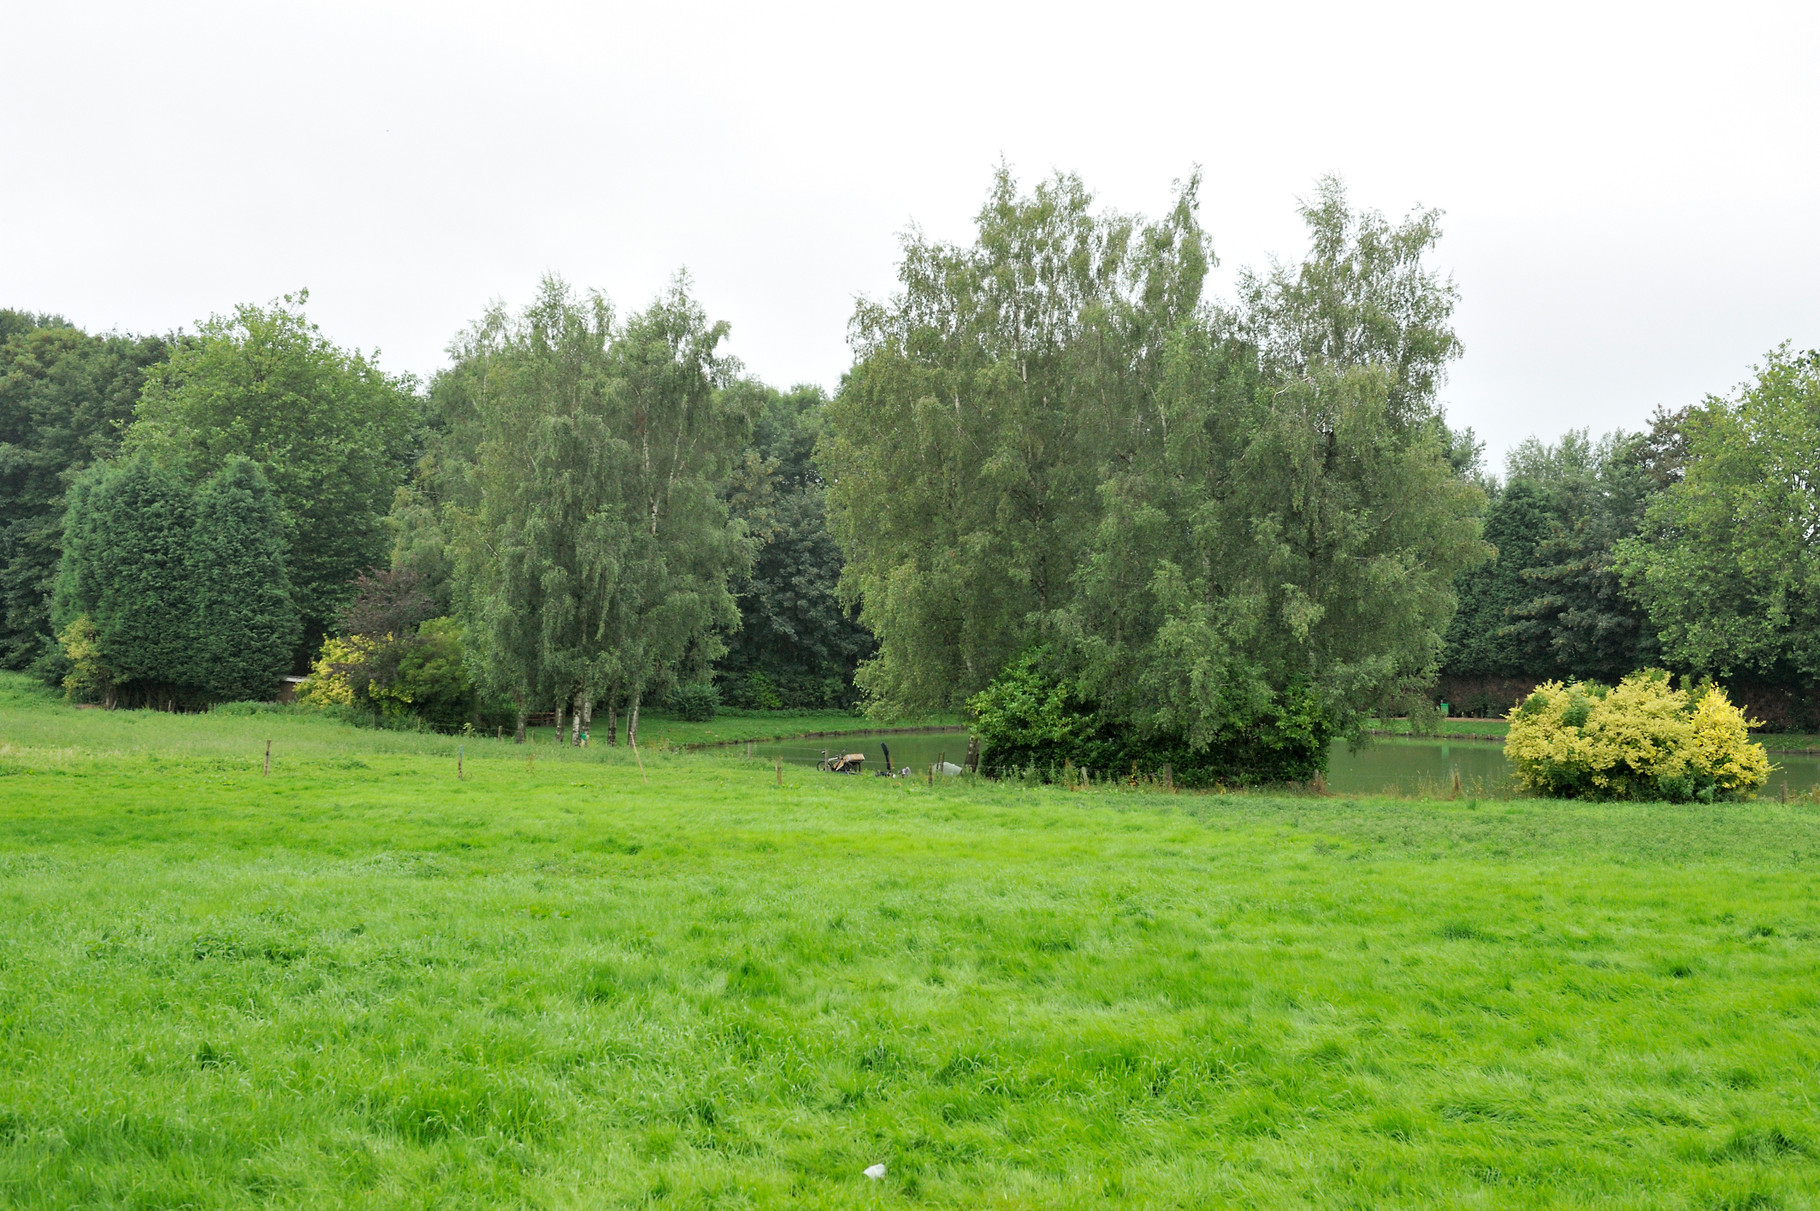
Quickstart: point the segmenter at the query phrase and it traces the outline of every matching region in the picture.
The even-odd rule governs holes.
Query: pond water
[[[1333,745],[1327,779],[1330,790],[1358,794],[1388,792],[1408,794],[1449,791],[1456,770],[1465,794],[1508,792],[1509,774],[1500,743],[1481,741],[1447,741],[1376,738],[1355,753],[1344,742]],[[893,767],[910,766],[920,778],[940,758],[960,765],[964,759],[968,737],[963,732],[921,732],[890,734],[856,734],[837,737],[761,742],[751,746],[753,759],[769,763],[780,757],[787,763],[813,766],[826,753],[865,753],[867,774],[885,768],[882,749],[888,746]],[[1820,787],[1820,757],[1771,753],[1771,761],[1778,767],[1759,797],[1780,798],[1785,784],[1789,794],[1801,794]],[[744,746],[731,746],[728,751],[744,755]]]

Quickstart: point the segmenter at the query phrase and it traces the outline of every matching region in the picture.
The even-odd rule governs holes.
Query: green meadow
[[[776,769],[734,751],[678,752],[689,732],[650,720],[642,772],[628,751],[359,730],[312,716],[77,711],[12,677],[0,681],[0,1205],[19,1208],[432,1207],[1805,1207],[1820,1201],[1820,806],[1766,803],[1714,807],[1059,791],[952,780],[936,786]]]

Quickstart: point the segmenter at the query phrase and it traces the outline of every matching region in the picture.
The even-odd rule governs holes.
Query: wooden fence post
[[[271,756],[272,742],[269,738],[266,742],[264,761],[263,776],[269,776],[271,764]]]

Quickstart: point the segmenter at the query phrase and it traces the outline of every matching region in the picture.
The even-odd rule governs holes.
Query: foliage
[[[1053,675],[1051,653],[1039,649],[1022,655],[968,704],[981,745],[981,770],[1002,776],[1027,773],[1049,781],[1070,767],[1121,777],[1134,768],[1147,777],[1158,776],[1166,764],[1175,783],[1187,787],[1230,786],[1309,781],[1326,769],[1332,729],[1317,697],[1304,685],[1291,686],[1264,716],[1229,726],[1198,746],[1179,733],[1156,732],[1141,734],[1100,713],[1075,682]]]
[[[190,707],[270,693],[288,667],[299,624],[286,575],[282,521],[258,467],[243,459],[232,459],[194,490],[173,471],[141,452],[122,462],[95,467],[71,488],[55,608],[65,634],[82,637],[64,653],[73,663],[77,647],[92,642],[112,680],[106,688],[92,685],[89,673],[78,679],[109,703]],[[87,629],[73,633],[69,626],[78,617],[87,617]]]
[[[670,709],[679,718],[688,722],[707,722],[713,719],[720,705],[719,693],[711,683],[695,682],[676,687],[671,692],[668,700]]]
[[[1202,307],[1200,289],[1211,262],[1191,180],[1161,223],[1095,213],[1080,182],[1063,176],[1022,198],[1001,170],[971,249],[909,241],[899,275],[903,290],[889,305],[862,304],[855,319],[857,361],[831,411],[823,448],[836,529],[848,559],[845,584],[881,645],[859,676],[880,711],[944,704],[978,691],[1026,645],[1042,637],[1102,720],[1136,736],[1177,737],[1193,753],[1302,718],[1301,695],[1316,699],[1323,733],[1355,727],[1362,712],[1405,700],[1431,678],[1453,602],[1453,574],[1481,557],[1478,490],[1454,471],[1463,443],[1442,424],[1433,386],[1459,344],[1446,325],[1454,290],[1423,263],[1437,235],[1436,215],[1421,212],[1399,226],[1351,211],[1332,180],[1304,210],[1312,249],[1303,265],[1243,278],[1237,309]]]
[[[1755,380],[1730,399],[1711,397],[1681,420],[1686,442],[1684,477],[1653,500],[1641,533],[1621,547],[1620,563],[1628,583],[1646,606],[1667,657],[1679,666],[1722,677],[1746,674],[1805,693],[1820,679],[1820,354],[1795,355],[1785,346],[1768,355]]]
[[[434,393],[446,432],[464,438],[444,443],[433,488],[444,503],[443,530],[451,536],[458,602],[484,683],[521,704],[574,700],[585,721],[596,698],[629,705],[634,722],[641,697],[705,675],[739,618],[727,583],[750,559],[747,540],[718,493],[750,419],[722,388],[738,367],[716,352],[727,326],[709,323],[680,278],[668,295],[619,324],[603,297],[581,299],[552,277],[534,304],[516,317],[496,308],[461,339],[454,367],[437,381]]]
[[[1513,632],[1513,613],[1531,598],[1531,583],[1526,573],[1536,566],[1537,552],[1549,536],[1551,518],[1548,502],[1536,485],[1522,478],[1492,496],[1484,516],[1483,537],[1497,552],[1491,561],[1458,574],[1455,585],[1459,606],[1448,628],[1443,655],[1443,673],[1455,677],[1513,677],[1530,672],[1529,654]]]
[[[1451,682],[1496,679],[1534,682],[1547,677],[1613,680],[1660,657],[1655,631],[1635,597],[1625,587],[1616,557],[1621,545],[1636,533],[1650,500],[1680,475],[1680,415],[1660,412],[1647,433],[1615,431],[1594,442],[1586,430],[1570,431],[1555,443],[1526,440],[1509,455],[1504,486],[1493,484],[1484,535],[1498,551],[1495,561],[1462,573],[1455,583],[1461,606],[1449,629],[1442,674]]]
[[[435,596],[423,586],[423,579],[416,570],[408,567],[370,569],[356,578],[353,584],[354,596],[338,617],[341,634],[374,636],[389,634],[405,634],[426,620],[437,615]]]
[[[297,689],[296,700],[309,705],[351,707],[372,700],[370,689],[372,681],[367,672],[369,660],[380,645],[381,639],[352,635],[344,637],[328,636],[323,642],[309,674]]]
[[[479,722],[480,698],[465,665],[462,623],[452,618],[442,618],[423,621],[399,658],[396,677],[386,689],[391,697],[409,706],[412,713],[439,729],[453,732],[465,724]]]
[[[49,604],[61,558],[67,487],[83,470],[116,453],[121,429],[129,418],[148,368],[166,355],[167,344],[159,338],[86,334],[59,318],[0,309],[0,667],[23,668],[55,655]]]
[[[820,456],[829,484],[830,524],[846,556],[841,585],[880,645],[858,680],[881,713],[954,706],[984,687],[1032,639],[1041,620],[1068,603],[1081,548],[1099,513],[1096,494],[1106,469],[1108,430],[1161,378],[1163,345],[1195,309],[1210,256],[1194,216],[1196,181],[1185,185],[1170,216],[1159,224],[1095,211],[1080,180],[1061,175],[1021,197],[1008,169],[1001,168],[977,220],[977,239],[970,248],[907,237],[899,270],[900,292],[887,303],[861,302],[851,323],[856,361],[828,412]]]
[[[1762,746],[1748,739],[1751,725],[1717,685],[1694,692],[1672,688],[1665,672],[1650,670],[1626,676],[1614,689],[1591,682],[1546,682],[1510,713],[1505,750],[1518,784],[1541,795],[1603,799],[1658,799],[1676,802],[1747,798],[1767,780],[1771,766]]]
[[[314,651],[351,595],[350,585],[362,569],[386,562],[388,538],[384,522],[397,488],[404,481],[419,442],[420,409],[411,380],[385,374],[370,357],[334,346],[304,314],[308,291],[286,296],[266,308],[242,304],[231,315],[213,317],[172,347],[169,359],[149,374],[127,438],[128,448],[152,451],[198,482],[238,455],[256,463],[274,491],[284,523],[288,568],[303,626],[294,659],[302,662]]]
[[[742,752],[644,754],[650,788],[626,752],[512,745],[345,727],[311,714],[139,718],[67,708],[18,677],[0,679],[0,858],[10,910],[0,914],[8,1045],[0,1074],[0,1204],[23,1211],[89,1206],[322,1207],[743,1205],[817,1211],[861,1205],[1205,1208],[1217,1206],[1809,1206],[1820,1198],[1820,1133],[1805,1110],[1819,1031],[1811,861],[1820,831],[1812,806],[1481,804],[1289,795],[1174,796],[822,776],[743,761]],[[859,1171],[882,1160],[889,1175],[875,1187]]]
[[[435,729],[453,732],[470,725],[491,726],[508,721],[511,714],[481,697],[466,664],[462,626],[456,619],[440,618],[424,620],[399,634],[329,636],[325,639],[309,675],[298,689],[298,700],[311,706],[343,708],[373,714],[385,721],[417,720]]]
[[[747,379],[727,389],[753,398],[744,408],[755,413],[753,443],[735,472],[728,498],[734,513],[758,544],[750,572],[735,585],[741,624],[716,667],[716,680],[726,700],[734,705],[767,708],[848,706],[856,699],[853,678],[858,662],[873,650],[871,635],[841,606],[838,587],[843,558],[826,524],[826,489],[812,455],[822,428],[826,399],[818,388],[800,387],[784,394]]]
[[[187,702],[201,697],[192,649],[194,612],[191,606],[190,546],[194,533],[194,493],[172,472],[142,454],[121,464],[98,467],[71,488],[61,571],[56,592],[56,619],[64,624],[85,614],[95,629],[95,641],[115,680],[105,696],[132,704]]]
[[[102,654],[98,630],[87,614],[79,614],[58,634],[57,640],[65,656],[69,671],[61,683],[68,698],[83,702],[101,702],[111,706],[113,688],[116,678]]]
[[[195,618],[190,649],[197,681],[210,701],[246,700],[267,696],[290,668],[300,629],[299,613],[293,603],[287,569],[284,527],[275,497],[256,464],[235,455],[197,489],[194,533],[190,543],[190,595]]]

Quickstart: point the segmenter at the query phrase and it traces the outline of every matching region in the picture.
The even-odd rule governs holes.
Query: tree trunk
[[[516,712],[515,743],[523,745],[526,741],[526,714],[522,700],[515,700]]]
[[[565,703],[559,695],[556,701],[555,718],[555,729],[554,742],[560,745],[563,739],[563,729],[565,713]]]
[[[642,695],[641,691],[634,691],[631,698],[627,729],[628,743],[635,747],[641,699]]]
[[[574,708],[571,714],[571,731],[570,742],[572,747],[580,747],[581,743],[582,719],[582,693],[578,690],[575,696]]]
[[[618,725],[618,709],[617,688],[609,692],[607,703],[608,745],[612,747],[617,747]]]
[[[586,695],[582,698],[580,709],[581,729],[580,727],[581,737],[580,742],[583,747],[588,747],[590,743],[590,731],[593,703],[592,695]]]

